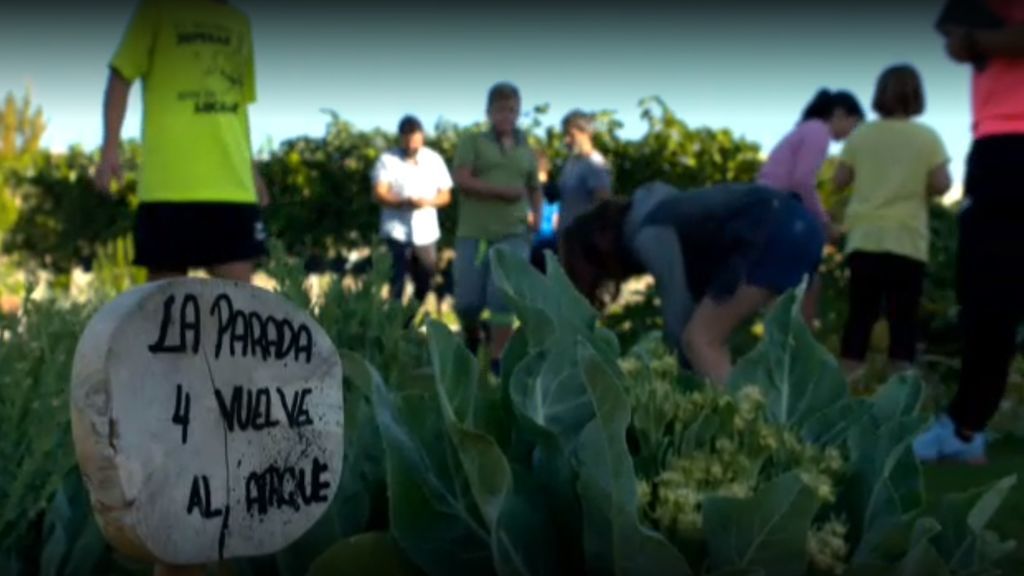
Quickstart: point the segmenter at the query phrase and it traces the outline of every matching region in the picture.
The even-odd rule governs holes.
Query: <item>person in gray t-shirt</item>
[[[593,141],[593,117],[579,110],[573,110],[564,117],[562,124],[566,144],[570,151],[570,156],[561,169],[557,183],[560,206],[560,226],[567,226],[578,216],[591,208],[602,200],[610,197],[612,188],[611,175],[607,162],[604,157],[595,147]]]

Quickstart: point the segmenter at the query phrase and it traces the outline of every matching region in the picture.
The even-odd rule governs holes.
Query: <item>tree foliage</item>
[[[300,136],[283,141],[259,163],[273,199],[265,214],[271,235],[281,240],[290,253],[334,258],[372,241],[377,231],[379,209],[371,197],[370,171],[382,151],[398,143],[396,134],[379,129],[361,130],[332,110],[325,110],[329,117],[322,137]],[[9,246],[26,262],[63,270],[92,259],[98,247],[129,231],[135,193],[135,168],[140,160],[138,143],[125,144],[126,182],[114,196],[102,195],[90,181],[99,155],[77,147],[63,153],[36,150],[34,129],[15,139],[24,150],[31,150],[32,165],[9,171],[11,187],[22,205]],[[643,182],[659,178],[687,188],[726,182],[752,181],[760,164],[758,144],[739,138],[728,130],[689,126],[658,97],[641,99],[638,111],[648,127],[637,140],[621,137],[622,122],[610,111],[599,111],[596,144],[612,164],[615,193],[627,194]],[[525,113],[522,124],[532,145],[551,159],[554,178],[567,155],[558,121],[545,123],[548,105],[538,105]],[[464,127],[444,120],[438,123],[426,141],[450,163],[460,135],[485,127],[482,121]],[[453,205],[440,213],[445,241],[452,241],[458,200],[457,190]],[[16,117],[24,118],[24,103]],[[31,118],[43,118],[37,108]]]

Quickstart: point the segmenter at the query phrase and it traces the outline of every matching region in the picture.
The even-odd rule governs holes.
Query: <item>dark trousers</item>
[[[959,386],[947,412],[959,428],[972,431],[983,431],[997,411],[1005,392],[1010,367],[1018,350],[1017,332],[1024,315],[1024,261],[1024,174],[1019,166],[1024,154],[1024,135],[985,138],[975,142],[969,155],[964,191],[971,203],[960,213],[957,264],[957,287],[962,335],[962,360]]]
[[[848,258],[850,276],[848,317],[842,338],[841,353],[843,358],[863,362],[867,353],[873,328],[883,311],[888,322],[890,335],[889,358],[894,361],[913,362],[916,356],[918,311],[923,289],[925,266],[923,262],[895,254],[882,253],[854,252]]]
[[[546,263],[544,251],[549,249],[553,254],[557,255],[558,244],[557,237],[554,236],[536,240],[531,247],[530,259],[531,263],[535,268],[543,273],[546,273]]]
[[[414,297],[418,302],[422,302],[431,288],[431,283],[437,269],[437,254],[436,245],[416,246],[411,243],[403,243],[388,238],[387,243],[392,257],[392,274],[390,286],[390,294],[393,299],[401,299],[404,292],[406,277],[411,275],[414,285]]]

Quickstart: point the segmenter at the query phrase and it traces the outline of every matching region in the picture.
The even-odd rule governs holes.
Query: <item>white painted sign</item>
[[[76,453],[97,519],[108,541],[127,554],[167,564],[198,565],[224,559],[270,554],[287,546],[308,530],[326,509],[338,488],[343,455],[343,412],[342,367],[338,353],[322,328],[304,311],[275,294],[247,284],[208,279],[182,278],[142,286],[122,295],[96,313],[80,339],[73,365],[71,407]]]

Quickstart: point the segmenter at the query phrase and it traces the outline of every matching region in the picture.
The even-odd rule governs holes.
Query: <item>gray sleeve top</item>
[[[678,350],[682,333],[700,299],[706,293],[718,298],[730,296],[742,282],[746,267],[757,254],[766,224],[779,194],[771,189],[755,185],[721,185],[683,192],[664,182],[653,182],[636,189],[624,226],[625,241],[636,262],[654,277],[661,304],[666,339]]]

